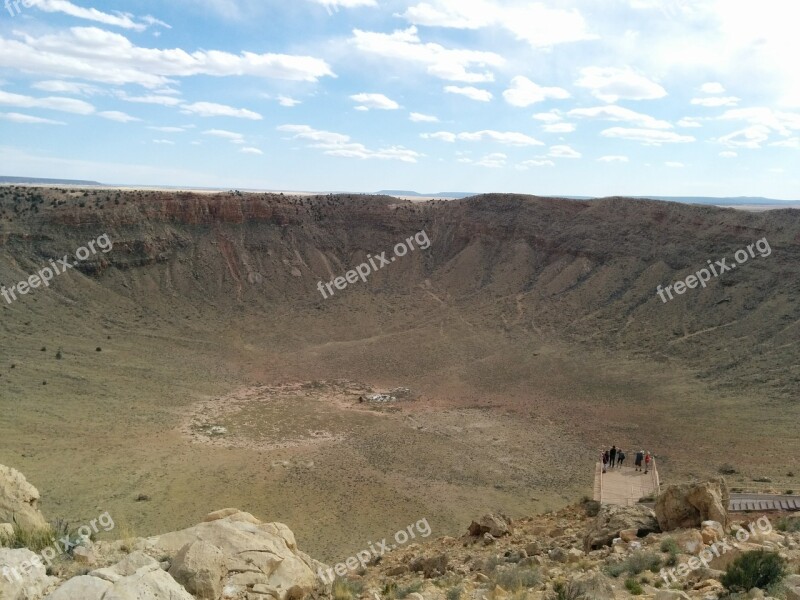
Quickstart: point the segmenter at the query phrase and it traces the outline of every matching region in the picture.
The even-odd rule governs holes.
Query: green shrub
[[[780,531],[787,532],[796,532],[800,531],[800,517],[784,517],[779,519],[775,527]]]
[[[640,595],[644,593],[644,591],[640,583],[633,578],[628,578],[625,582],[625,588],[633,595]]]
[[[42,528],[30,529],[22,527],[14,518],[12,523],[13,527],[13,532],[10,537],[0,540],[0,545],[15,549],[22,548],[27,548],[36,553],[49,546],[55,542],[56,538],[53,528],[49,525]]]
[[[764,550],[757,550],[744,553],[736,558],[728,567],[721,580],[726,589],[731,592],[746,592],[756,587],[763,590],[779,584],[788,573],[787,562],[776,553]]]
[[[665,561],[665,566],[674,566],[678,564],[678,555],[680,552],[680,548],[674,539],[670,538],[665,538],[660,545],[660,550],[663,552],[669,553],[669,557]]]
[[[505,569],[495,571],[491,581],[509,592],[513,592],[534,587],[540,582],[540,576],[538,571],[530,567],[522,567],[515,565]]]
[[[458,586],[452,588],[447,591],[446,596],[446,600],[461,600],[462,595],[464,590],[462,586]]]
[[[656,554],[649,552],[637,552],[622,562],[607,566],[605,569],[606,573],[613,577],[619,577],[622,573],[627,573],[631,575],[637,575],[647,570],[655,573],[658,572],[661,566],[661,558]]]
[[[418,592],[422,589],[423,585],[423,581],[416,581],[407,586],[397,588],[395,594],[395,598],[402,600],[412,593]]]
[[[590,598],[583,592],[578,584],[570,581],[566,583],[562,582],[556,582],[553,586],[553,590],[546,595],[546,600],[590,600]]]
[[[332,591],[332,598],[335,600],[354,600],[360,597],[363,591],[363,584],[360,582],[347,579],[338,578],[333,582]]]

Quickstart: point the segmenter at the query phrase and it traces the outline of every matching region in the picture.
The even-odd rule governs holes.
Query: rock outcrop
[[[27,529],[37,529],[47,527],[47,522],[38,507],[40,496],[38,490],[26,480],[25,476],[15,469],[0,464],[0,523],[16,523],[21,527]]]
[[[720,477],[709,481],[668,486],[659,496],[656,503],[655,511],[659,526],[664,531],[670,531],[675,529],[700,527],[704,521],[715,521],[725,527],[728,523],[729,490],[724,478]]]
[[[611,505],[603,505],[596,518],[594,525],[587,531],[584,543],[584,548],[587,552],[601,547],[610,545],[614,539],[620,537],[621,532],[628,530],[635,530],[637,537],[643,537],[649,533],[660,531],[655,514],[652,509],[643,505],[635,505],[630,507]]]

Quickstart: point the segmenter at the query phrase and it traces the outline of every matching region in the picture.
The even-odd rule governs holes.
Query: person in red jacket
[[[650,455],[649,450],[646,454],[644,459],[645,467],[644,473],[647,474],[652,460],[651,453]]]

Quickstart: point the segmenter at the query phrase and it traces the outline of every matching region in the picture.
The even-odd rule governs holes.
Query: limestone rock
[[[469,535],[476,537],[481,536],[486,533],[488,533],[496,538],[513,533],[513,525],[511,519],[503,515],[486,514],[477,521],[473,521],[469,528]]]
[[[594,600],[614,600],[615,597],[613,589],[609,579],[601,573],[597,572],[592,572],[580,576],[573,581],[579,592]]]
[[[204,541],[200,540],[188,544],[181,549],[173,560],[169,572],[174,579],[183,585],[185,589],[198,598],[206,600],[216,600],[222,593],[222,579],[227,573],[223,554],[218,548]]]
[[[141,573],[137,573],[119,580],[106,594],[102,600],[195,600],[190,594],[167,573],[160,569]]]
[[[689,596],[684,592],[676,590],[661,590],[656,593],[655,600],[691,600],[690,596]]]
[[[293,532],[281,523],[263,523],[248,513],[227,509],[210,514],[201,524],[182,530],[148,538],[143,541],[143,548],[147,554],[155,556],[168,556],[174,559],[188,545],[201,540],[220,551],[224,563],[222,583],[223,591],[227,589],[242,591],[256,584],[264,584],[277,599],[286,600],[289,590],[296,586],[305,591],[313,590],[318,583],[316,571],[328,568],[298,550]]]
[[[87,575],[76,577],[67,581],[55,591],[47,596],[44,600],[102,600],[104,596],[112,587],[111,583],[102,579]]]
[[[25,476],[15,469],[0,464],[0,522],[15,523],[26,529],[37,529],[47,527],[47,522],[39,510],[38,505],[40,497],[38,490],[26,480]]]
[[[433,557],[420,557],[413,559],[409,565],[409,569],[414,572],[422,572],[426,578],[431,578],[444,575],[446,572],[449,560],[446,554],[441,554]]]
[[[706,482],[691,483],[669,486],[660,494],[656,502],[655,510],[659,525],[662,531],[670,531],[674,529],[700,527],[703,521],[713,520],[726,527],[728,523],[729,491],[725,479],[720,477]]]
[[[44,592],[53,584],[57,583],[57,579],[47,576],[45,568],[38,555],[27,549],[14,549],[0,548],[0,599],[5,600],[38,600],[44,596]]]
[[[593,525],[588,530],[584,541],[585,551],[589,551],[610,545],[615,538],[620,537],[620,531],[635,529],[638,537],[642,537],[650,533],[659,531],[658,523],[654,512],[648,507],[641,505],[628,506],[604,505],[598,514]]]

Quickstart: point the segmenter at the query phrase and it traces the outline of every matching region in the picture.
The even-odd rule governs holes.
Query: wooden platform
[[[637,471],[632,467],[621,467],[610,469],[603,475],[602,470],[602,464],[598,462],[595,469],[594,499],[604,504],[612,504],[628,506],[636,504],[642,496],[655,497],[659,492],[659,479],[657,469],[654,464],[646,475],[643,471]]]

